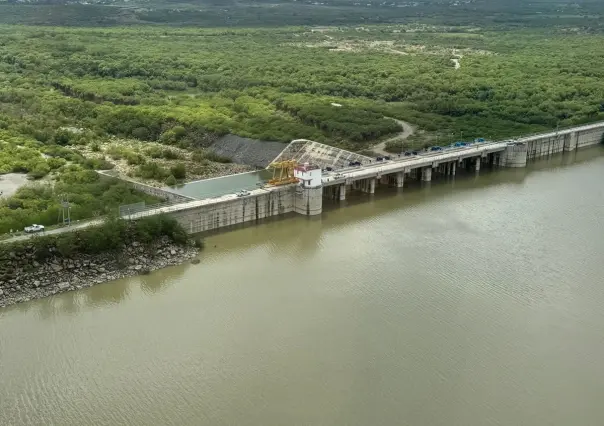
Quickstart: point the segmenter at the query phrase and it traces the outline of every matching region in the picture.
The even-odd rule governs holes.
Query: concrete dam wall
[[[247,197],[222,197],[214,203],[205,203],[198,201],[184,204],[180,210],[168,213],[172,217],[176,219],[189,233],[199,233],[285,214],[293,212],[295,208],[295,187],[287,186],[273,191],[259,190],[254,191],[252,195]]]
[[[406,158],[396,158],[388,161],[376,162],[358,167],[346,167],[333,171],[324,170],[316,184],[310,185],[307,181],[281,186],[271,186],[255,189],[243,196],[229,194],[215,198],[191,201],[145,213],[144,215],[167,214],[173,217],[190,233],[201,233],[290,213],[312,216],[322,214],[323,199],[345,200],[348,193],[358,191],[373,194],[378,186],[383,186],[403,188],[408,179],[427,182],[434,178],[455,176],[457,172],[478,173],[482,167],[526,167],[527,162],[542,157],[567,152],[601,143],[604,136],[604,123],[597,123],[560,131],[528,136],[514,140],[497,142],[478,143],[471,146]]]
[[[526,144],[527,154],[527,160],[530,160],[563,152],[569,152],[578,149],[599,144],[603,141],[604,133],[604,123],[596,123],[592,124],[538,135],[528,136],[518,139],[518,142]]]

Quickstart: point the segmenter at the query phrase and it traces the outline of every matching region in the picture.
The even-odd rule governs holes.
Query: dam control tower
[[[295,204],[295,212],[301,214],[309,216],[318,215],[322,213],[322,200],[323,196],[322,177],[322,171],[320,167],[307,162],[301,165],[297,165],[294,169],[294,176],[299,180],[299,185],[296,189]]]

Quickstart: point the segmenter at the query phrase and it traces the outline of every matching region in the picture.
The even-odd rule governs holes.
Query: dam
[[[459,173],[480,173],[481,168],[514,168],[525,167],[531,160],[562,153],[569,153],[581,148],[600,144],[604,136],[604,121],[592,124],[551,132],[526,136],[512,140],[496,141],[480,141],[443,148],[439,147],[412,155],[395,155],[388,157],[372,158],[312,141],[302,139],[293,141],[274,159],[273,164],[292,164],[291,184],[266,184],[269,175],[266,170],[214,179],[210,189],[210,180],[194,182],[173,191],[183,197],[181,201],[167,205],[153,206],[133,213],[129,212],[121,217],[132,220],[151,215],[166,214],[176,219],[190,233],[200,233],[292,213],[309,216],[317,216],[323,212],[323,201],[327,199],[344,201],[351,192],[374,194],[377,187],[404,188],[407,183],[413,181],[427,183],[435,179],[452,178]]]

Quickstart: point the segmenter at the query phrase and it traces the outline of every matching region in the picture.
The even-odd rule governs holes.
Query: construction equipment
[[[277,186],[282,185],[297,183],[298,179],[294,175],[294,169],[297,165],[297,162],[294,160],[286,160],[284,161],[274,162],[269,165],[267,169],[272,169],[273,173],[273,177],[268,181],[269,185]]]

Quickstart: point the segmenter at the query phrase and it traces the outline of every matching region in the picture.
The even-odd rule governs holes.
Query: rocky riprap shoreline
[[[7,258],[0,259],[0,308],[15,304],[64,292],[83,288],[125,277],[143,274],[169,266],[181,264],[196,258],[199,252],[195,247],[178,245],[165,238],[150,247],[134,242],[122,248],[121,252],[107,253],[95,255],[83,255],[77,254],[67,258],[60,256],[56,249],[52,250],[49,257],[43,261],[37,261],[34,247],[28,247],[24,254],[17,255],[10,251]]]

